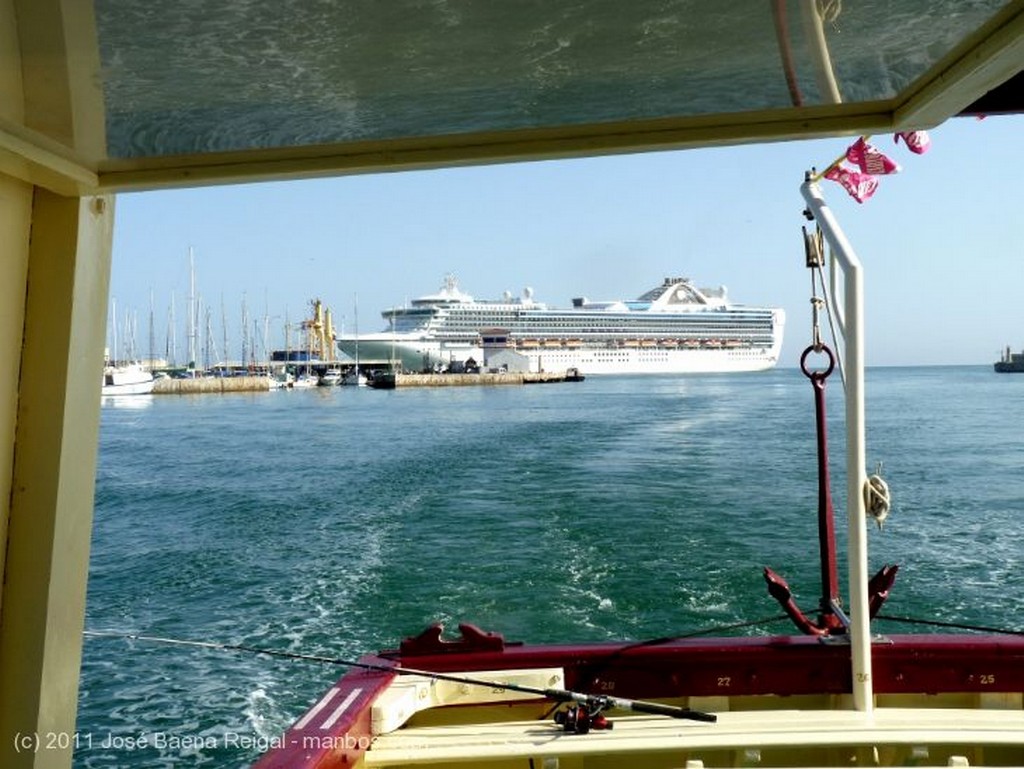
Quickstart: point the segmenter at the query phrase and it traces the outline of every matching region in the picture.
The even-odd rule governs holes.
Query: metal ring
[[[830,348],[826,345],[822,345],[817,349],[813,344],[805,349],[800,360],[800,367],[804,374],[809,378],[818,378],[822,379],[826,378],[832,373],[835,363],[835,358]],[[809,371],[806,365],[806,360],[811,352],[824,352],[828,358],[828,366],[823,372]]]

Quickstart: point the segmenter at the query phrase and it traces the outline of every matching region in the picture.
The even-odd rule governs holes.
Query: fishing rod
[[[255,647],[246,645],[172,638],[113,631],[83,630],[84,636],[96,638],[112,638],[190,647],[240,652],[404,675],[417,675],[431,679],[484,687],[499,691],[505,690],[538,695],[555,701],[576,703],[570,709],[556,713],[554,719],[568,732],[584,734],[593,729],[610,729],[614,725],[605,719],[603,710],[614,709],[712,723],[717,721],[717,715],[682,707],[601,694],[597,695],[556,688],[543,688],[412,668],[400,665],[389,665]]]

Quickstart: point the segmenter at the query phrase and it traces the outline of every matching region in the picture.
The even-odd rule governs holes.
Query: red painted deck
[[[406,642],[404,652],[386,652],[360,660],[370,664],[399,664],[419,670],[472,675],[473,671],[559,667],[565,670],[565,689],[642,700],[685,697],[729,697],[734,709],[743,709],[742,697],[842,694],[850,692],[849,646],[842,640],[825,642],[810,636],[788,636],[690,639],[657,643],[536,646],[506,643],[497,635],[475,633],[467,627],[471,640],[465,644],[440,641],[435,631],[426,633],[426,640]],[[1024,692],[1024,637],[980,635],[897,635],[881,638],[873,644],[873,690],[880,702],[890,695],[1012,693]],[[282,746],[269,752],[256,766],[260,769],[291,767],[344,767],[353,765],[370,744],[369,711],[375,698],[393,679],[392,673],[352,669],[324,694],[285,735]]]

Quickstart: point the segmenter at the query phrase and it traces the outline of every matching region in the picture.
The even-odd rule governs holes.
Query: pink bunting
[[[899,132],[894,135],[894,142],[898,143],[900,138],[902,138],[910,150],[916,154],[924,154],[930,147],[930,139],[926,131],[920,130],[921,131]]]
[[[824,178],[837,182],[859,203],[863,203],[873,195],[878,186],[878,178],[866,173],[861,173],[855,170],[844,167],[840,165],[836,165],[826,171]]]
[[[856,164],[863,173],[875,175],[882,175],[897,173],[901,170],[899,165],[883,154],[872,145],[867,143],[863,136],[846,150],[846,158],[852,163]]]

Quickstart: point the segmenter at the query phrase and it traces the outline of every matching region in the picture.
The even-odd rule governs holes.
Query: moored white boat
[[[341,384],[343,377],[343,375],[340,368],[334,367],[329,367],[324,372],[319,379],[320,386],[335,386]]]
[[[108,366],[104,368],[101,393],[103,397],[138,395],[152,394],[155,384],[153,374],[138,364],[129,364],[119,366]]]
[[[308,371],[298,374],[288,386],[294,389],[305,389],[319,386],[319,377],[314,373]]]
[[[344,386],[367,386],[368,382],[368,377],[355,367],[347,372],[341,377],[340,384]]]

